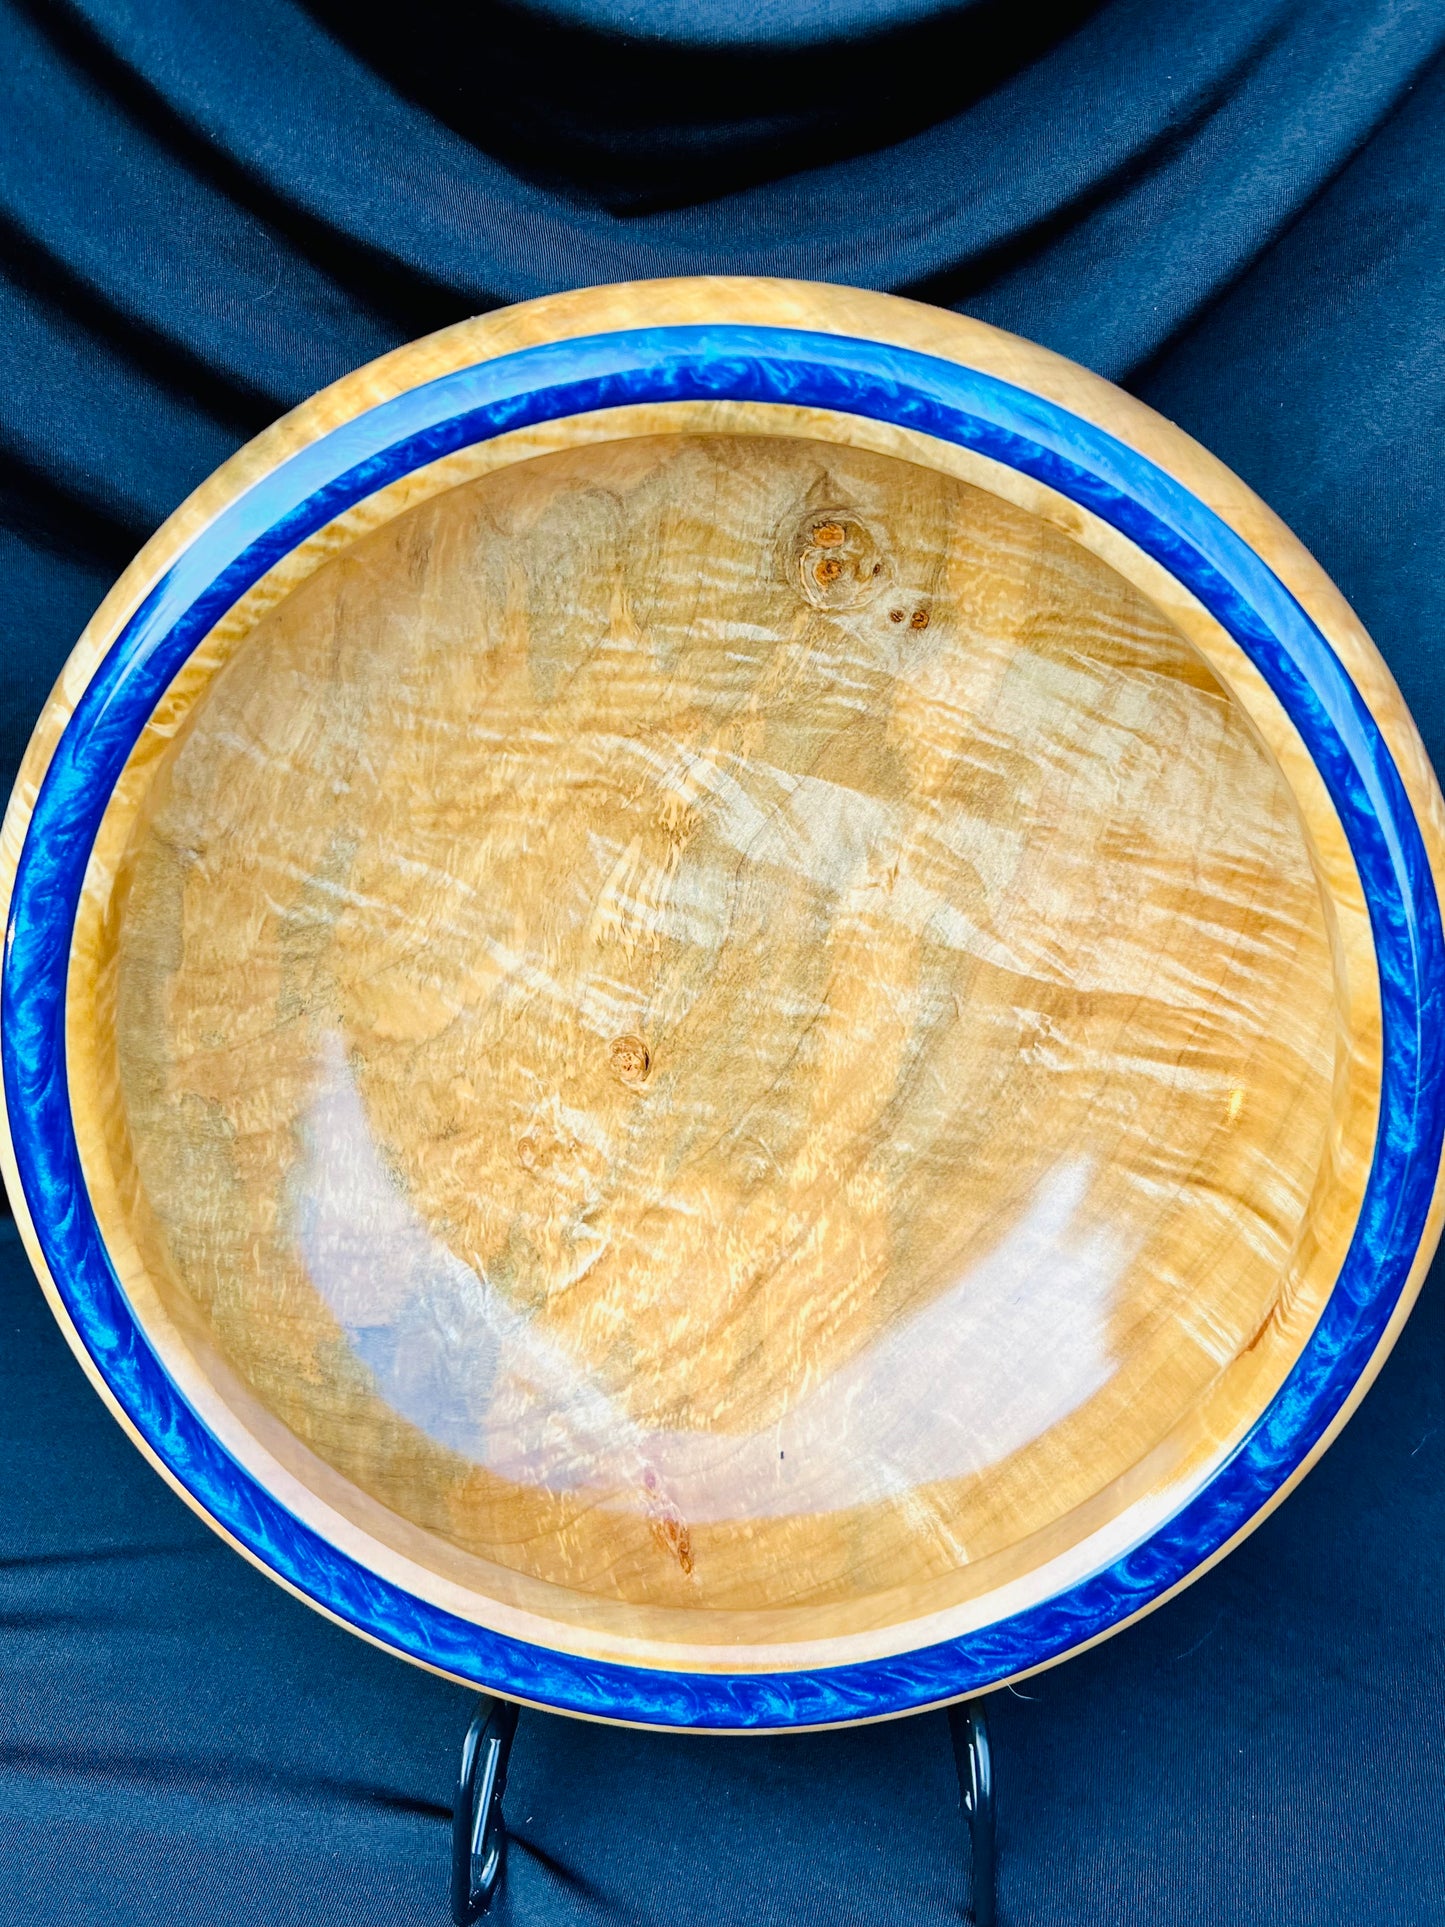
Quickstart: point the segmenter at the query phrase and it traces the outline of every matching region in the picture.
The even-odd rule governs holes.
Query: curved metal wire
[[[455,1927],[469,1927],[488,1911],[499,1885],[505,1861],[506,1838],[502,1807],[510,1755],[518,1718],[515,1704],[483,1695],[464,1741],[453,1818],[451,1908]]]
[[[973,1914],[975,1927],[995,1927],[996,1911],[995,1791],[991,1748],[984,1702],[978,1699],[957,1704],[949,1708],[949,1723],[959,1783],[961,1802],[971,1841]]]

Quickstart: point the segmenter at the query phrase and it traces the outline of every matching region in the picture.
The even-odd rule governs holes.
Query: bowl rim
[[[0,1008],[4,1095],[0,1148],[24,1237],[70,1338],[131,1433],[208,1522],[288,1588],[372,1641],[448,1675],[552,1710],[637,1724],[730,1730],[831,1725],[912,1712],[1018,1677],[1102,1639],[1194,1578],[1264,1517],[1338,1429],[1394,1341],[1440,1229],[1439,1177],[1445,1141],[1445,938],[1434,871],[1440,862],[1439,797],[1402,703],[1387,734],[1319,617],[1219,509],[1118,429],[992,368],[971,348],[990,331],[967,323],[951,353],[835,328],[826,300],[798,301],[799,319],[701,319],[587,328],[609,315],[572,298],[584,328],[484,355],[366,396],[359,410],[304,435],[179,533],[124,615],[105,624],[107,646],[52,697],[48,739],[22,773],[5,831],[10,887]],[[173,678],[228,610],[281,559],[371,496],[415,471],[496,436],[585,413],[668,402],[772,404],[861,417],[975,452],[1036,481],[1118,531],[1206,608],[1260,673],[1305,744],[1342,824],[1370,913],[1383,1021],[1379,1131],[1357,1223],[1322,1314],[1283,1382],[1236,1446],[1173,1513],[1119,1557],[1048,1598],[973,1631],[884,1658],[781,1670],[698,1671],[585,1657],[485,1628],[383,1578],[297,1517],[225,1448],[168,1373],[126,1297],[88,1194],[70,1106],[65,1039],[72,935],[95,836],[128,757]]]

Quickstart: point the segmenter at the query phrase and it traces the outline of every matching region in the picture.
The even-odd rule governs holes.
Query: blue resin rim
[[[445,375],[378,405],[294,454],[219,514],[156,583],[97,669],[60,736],[36,800],[15,877],[0,1006],[0,1048],[13,1146],[25,1199],[57,1291],[96,1368],[138,1434],[208,1515],[278,1577],[345,1623],[416,1660],[518,1698],[562,1711],[653,1725],[724,1729],[824,1725],[904,1712],[967,1693],[1060,1657],[1137,1613],[1194,1573],[1258,1514],[1323,1437],[1380,1345],[1424,1234],[1445,1135],[1445,938],[1428,856],[1400,774],[1369,710],[1325,637],[1259,555],[1187,489],[1126,444],[1048,400],[970,368],[881,343],[796,329],[720,324],[627,330],[536,346]],[[227,1453],[172,1381],[138,1324],[111,1265],[87,1194],[70,1112],[64,1038],[69,949],[85,868],[113,787],[170,680],[221,615],[287,552],[368,495],[441,456],[526,426],[629,404],[732,399],[825,409],[898,425],[983,454],[1047,485],[1113,526],[1193,592],[1256,665],[1307,745],[1344,826],[1367,899],[1382,987],[1384,1053],[1380,1121],[1372,1167],[1351,1246],[1315,1331],[1280,1390],[1225,1463],[1171,1518],[1112,1564],[1040,1604],[960,1637],[883,1660],[788,1672],[694,1673],[589,1660],[493,1633],[416,1597],[357,1563],[299,1520]]]

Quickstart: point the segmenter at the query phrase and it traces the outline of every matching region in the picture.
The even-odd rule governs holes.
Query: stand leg
[[[990,1743],[983,1700],[973,1700],[949,1707],[949,1721],[963,1811],[971,1839],[973,1915],[976,1927],[995,1927],[995,1797]]]
[[[488,1911],[502,1877],[506,1841],[502,1809],[508,1766],[518,1715],[516,1705],[483,1695],[464,1741],[453,1818],[452,1882],[451,1891],[452,1918],[457,1927],[469,1927]]]

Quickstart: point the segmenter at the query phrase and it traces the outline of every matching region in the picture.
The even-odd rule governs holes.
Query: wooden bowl
[[[150,541],[83,636],[39,724],[6,821],[5,1177],[53,1308],[102,1395],[160,1470],[228,1540],[302,1597],[398,1654],[522,1700],[613,1720],[726,1729],[845,1722],[934,1704],[1055,1661],[1158,1603],[1258,1521],[1344,1422],[1405,1318],[1439,1230],[1442,1093],[1441,800],[1403,701],[1351,611],[1294,539],[1232,475],[1150,410],[1058,357],[974,322],[884,297],[778,281],[686,280],[573,293],[487,316],[398,351],[313,399],[225,465]]]

